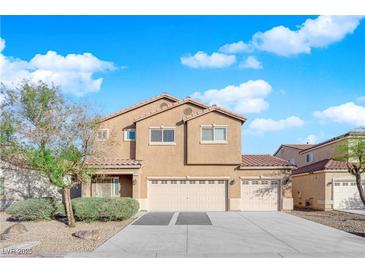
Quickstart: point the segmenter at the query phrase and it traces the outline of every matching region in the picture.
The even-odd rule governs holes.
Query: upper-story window
[[[312,162],[313,160],[313,154],[312,153],[308,153],[307,155],[306,153],[306,160],[307,164],[308,162]]]
[[[97,140],[100,141],[104,141],[108,139],[109,131],[108,129],[99,129],[97,132]]]
[[[171,144],[175,144],[175,128],[168,128],[162,127],[160,128],[150,128],[150,144],[167,144],[167,145]]]
[[[125,129],[124,132],[124,141],[135,141],[136,137],[136,132],[134,128],[129,128],[131,129]]]
[[[226,143],[227,141],[227,126],[219,126],[213,125],[211,126],[202,126],[201,129],[201,142],[204,143]]]

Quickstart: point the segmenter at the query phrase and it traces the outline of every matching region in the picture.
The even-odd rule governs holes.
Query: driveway
[[[342,231],[287,214],[279,212],[209,212],[200,214],[164,213],[144,213],[135,221],[91,253],[77,254],[68,254],[72,257],[365,257],[365,239]]]

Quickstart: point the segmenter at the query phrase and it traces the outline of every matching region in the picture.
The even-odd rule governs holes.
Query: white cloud
[[[251,80],[240,84],[237,86],[231,85],[221,89],[211,89],[204,92],[203,93],[197,92],[191,95],[192,97],[200,100],[209,104],[216,104],[221,106],[232,110],[239,113],[257,113],[262,111],[266,109],[269,105],[267,101],[265,100],[272,90],[272,88],[270,84],[263,80]]]
[[[249,127],[250,132],[255,133],[261,133],[271,131],[278,131],[293,127],[301,127],[304,125],[304,121],[298,117],[296,116],[292,116],[285,119],[277,120],[270,119],[258,118],[252,121]]]
[[[70,54],[63,56],[53,51],[49,51],[45,54],[36,54],[30,61],[26,61],[6,56],[1,53],[5,46],[5,42],[2,38],[0,41],[0,82],[9,86],[14,86],[24,79],[29,81],[36,82],[41,80],[47,83],[52,83],[60,87],[64,93],[68,93],[80,96],[90,92],[96,92],[100,90],[103,78],[95,78],[95,73],[99,73],[116,69],[113,63],[104,61],[99,59],[90,53],[76,54]]]
[[[262,63],[253,56],[248,56],[244,62],[240,63],[239,67],[242,68],[261,69],[263,68]]]
[[[236,57],[233,55],[229,55],[215,52],[210,55],[202,51],[198,51],[194,56],[190,55],[181,57],[181,62],[182,64],[192,68],[223,68],[227,67],[231,65],[236,62]]]
[[[319,119],[323,121],[332,121],[337,123],[346,124],[357,127],[365,126],[365,107],[358,105],[353,102],[348,102],[337,106],[333,106],[326,109],[322,111],[318,111],[314,112],[314,116]]]
[[[264,32],[259,32],[254,35],[252,39],[252,43],[256,48],[260,50],[274,53],[278,55],[287,56],[303,53],[310,53],[312,48],[318,48],[325,47],[335,42],[342,40],[345,36],[354,32],[363,17],[361,16],[320,16],[314,19],[307,19],[297,30],[292,30],[284,26],[278,26]]]
[[[314,144],[318,143],[318,141],[323,137],[320,137],[324,134],[321,133],[321,136],[319,136],[315,134],[310,134],[304,138],[300,138],[298,139],[300,143],[307,144]]]
[[[251,45],[247,44],[242,41],[232,43],[223,45],[219,49],[219,51],[228,54],[234,54],[238,53],[245,52],[252,50],[252,49]]]
[[[356,97],[356,101],[360,103],[365,103],[365,96],[361,96],[357,98]]]

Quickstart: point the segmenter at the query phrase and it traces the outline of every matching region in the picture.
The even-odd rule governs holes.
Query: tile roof
[[[304,149],[299,153],[304,153],[304,152],[313,148],[315,148],[326,144],[329,143],[336,141],[343,138],[350,137],[364,137],[365,139],[365,132],[364,130],[360,130],[358,131],[350,131],[346,133],[336,137],[332,138],[320,143],[316,144],[309,148]]]
[[[282,167],[284,166],[289,168],[293,166],[292,164],[285,160],[271,155],[269,154],[254,154],[256,155],[250,154],[245,154],[247,155],[242,155],[242,160],[241,167]]]
[[[105,121],[112,118],[127,112],[133,110],[137,108],[153,102],[158,100],[162,98],[166,98],[170,100],[175,102],[180,101],[180,99],[176,97],[172,96],[165,92],[158,96],[156,96],[146,100],[120,110],[120,111],[115,112],[103,117],[101,121]]]
[[[174,108],[181,105],[188,103],[194,104],[199,106],[203,108],[209,108],[209,106],[193,99],[189,97],[186,97],[185,99],[169,104],[165,107],[163,108],[159,108],[144,114],[136,118],[135,121],[136,122],[140,121],[155,115]]]
[[[98,158],[93,158],[86,160],[86,164],[91,166],[106,167],[115,167],[124,166],[122,167],[129,166],[140,166],[142,165],[142,161],[130,159],[109,158],[102,157]]]
[[[308,149],[316,145],[314,144],[282,144],[276,151],[273,155],[275,156],[280,150],[283,147],[288,147],[293,148],[299,150],[303,150]]]
[[[293,175],[307,173],[309,173],[322,170],[347,170],[347,166],[346,162],[342,161],[339,161],[331,159],[325,159],[320,161],[304,166],[294,170],[292,172]]]
[[[196,118],[211,112],[216,111],[232,117],[242,121],[244,122],[248,119],[246,117],[237,114],[222,108],[215,105],[213,105],[205,109],[200,112],[197,112],[187,116],[186,117],[184,120],[184,121],[188,121],[192,119]]]

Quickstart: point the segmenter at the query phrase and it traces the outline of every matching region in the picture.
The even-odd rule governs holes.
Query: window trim
[[[149,145],[176,145],[176,127],[164,126],[161,126],[157,127],[149,127]],[[165,130],[173,130],[174,132],[174,141],[172,142],[164,142],[163,139],[163,131]],[[155,130],[153,129],[157,129],[161,130],[162,137],[161,140],[163,141],[159,142],[152,142],[151,138],[152,136],[152,130]]]
[[[124,141],[129,141],[134,142],[136,139],[136,129],[134,128],[127,128],[123,130],[124,137]],[[128,132],[131,132],[129,131],[134,131],[135,135],[135,139],[132,139],[128,138]]]
[[[218,125],[212,124],[214,125],[201,125],[200,128],[200,144],[227,144],[228,142],[228,125]],[[225,128],[226,132],[226,140],[215,140],[215,129],[217,128]],[[203,135],[203,129],[206,128],[213,128],[213,141],[206,141],[202,139]]]
[[[97,130],[96,139],[96,140],[101,142],[103,141],[107,141],[109,138],[109,129],[107,128],[101,128]],[[98,135],[99,131],[104,131],[108,132],[106,134],[106,138],[104,139],[100,139]]]

